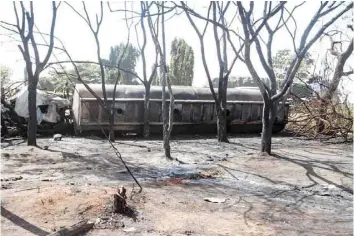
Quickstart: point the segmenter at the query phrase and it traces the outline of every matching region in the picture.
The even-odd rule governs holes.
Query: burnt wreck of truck
[[[108,130],[109,126],[108,116],[104,111],[95,97],[87,90],[83,84],[77,84],[71,102],[67,99],[59,97],[58,95],[46,93],[45,91],[37,90],[37,117],[39,134],[48,134],[57,133],[78,135],[90,132],[96,132],[100,133],[101,129]],[[215,103],[209,88],[200,88],[188,86],[172,86],[174,98],[174,108],[173,112],[174,118],[173,134],[191,134],[216,133],[216,112]],[[262,128],[262,115],[263,101],[258,88],[250,87],[239,87],[237,88],[228,88],[227,95],[227,128],[229,133],[260,133]],[[114,110],[115,108],[114,130],[118,133],[134,133],[142,136],[144,121],[144,104],[145,88],[141,85],[117,85],[115,93]],[[26,120],[28,116],[28,91],[24,88],[8,101],[2,100],[2,127],[1,134],[20,135],[26,136]],[[162,131],[162,87],[152,85],[150,95],[150,134],[161,135]],[[280,108],[274,124],[273,132],[279,132],[284,129],[288,119],[289,104],[285,103]],[[97,95],[103,99],[102,84],[87,84]],[[114,85],[106,85],[107,99],[111,106],[113,100]],[[15,131],[8,131],[6,127],[12,127]],[[169,104],[169,96],[166,92],[167,102]]]
[[[215,133],[217,128],[216,125],[216,114],[215,103],[209,88],[200,88],[188,86],[172,86],[174,98],[174,108],[173,112],[174,118],[173,134],[202,133]],[[246,87],[241,87],[237,88],[229,88],[227,92],[227,124],[228,132],[233,133],[256,133],[261,132],[262,126],[262,111],[263,103],[261,95],[258,88]],[[142,134],[144,121],[144,100],[145,88],[141,85],[118,85],[115,92],[114,110],[115,108],[114,130],[118,132]],[[88,131],[97,131],[103,129],[108,130],[109,126],[108,116],[104,111],[95,97],[81,84],[77,84],[73,95],[72,112],[75,132],[80,133]],[[162,88],[159,86],[152,86],[150,96],[150,130],[151,134],[162,134]],[[288,120],[288,116],[289,104],[286,103],[280,107],[273,129],[275,133],[283,130]],[[90,88],[100,97],[103,99],[102,84],[89,84]],[[112,104],[113,98],[114,85],[106,85],[107,101]],[[166,92],[167,99],[166,102],[169,103],[169,96]]]
[[[37,109],[37,121],[38,127],[37,132],[40,134],[50,134],[58,132],[67,133],[72,129],[72,121],[70,116],[71,112],[71,104],[69,100],[61,97],[56,94],[52,94],[42,90],[37,89],[36,101]],[[29,117],[28,104],[28,92],[27,88],[23,88],[14,95],[14,96],[6,100],[2,92],[1,105],[1,136],[15,136],[19,135],[23,136],[27,136],[27,121]]]

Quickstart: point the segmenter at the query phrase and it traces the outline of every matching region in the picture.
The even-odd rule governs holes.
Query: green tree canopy
[[[172,42],[171,49],[170,69],[171,77],[171,85],[182,85],[191,86],[193,78],[194,72],[193,74],[194,62],[194,53],[192,47],[190,46],[182,39],[175,38]]]
[[[47,90],[61,93],[64,91],[68,92],[71,94],[74,90],[74,84],[78,83],[75,70],[73,68],[66,71],[70,77],[68,78],[66,74],[62,70],[62,73],[58,74],[54,71],[50,71],[47,75],[40,77],[39,82],[39,88]],[[84,82],[89,83],[101,83],[101,75],[99,65],[88,63],[81,64],[77,64],[78,69],[81,77]]]
[[[52,71],[47,75],[40,78],[39,84],[39,88],[57,92],[68,91],[72,93],[74,89],[73,83],[78,83],[74,69],[68,70],[68,74],[71,75],[68,79],[66,74],[58,74]],[[109,84],[115,83],[119,71],[115,68],[111,68],[107,65],[117,66],[120,59],[121,54],[126,46],[123,42],[119,46],[115,46],[110,48],[110,52],[109,59],[103,59],[103,62],[106,67],[105,71],[106,75],[106,83]],[[102,83],[100,69],[99,65],[90,63],[81,63],[77,65],[81,78],[84,82],[89,83]],[[126,50],[120,66],[123,70],[135,72],[136,61],[137,61],[139,55],[139,51],[133,45],[129,44]],[[130,73],[125,72],[121,72],[121,76],[118,84],[138,84],[134,76]]]
[[[273,58],[273,67],[276,74],[277,79],[281,81],[284,77],[287,69],[289,67],[294,55],[289,49],[282,49],[284,50],[279,50]],[[299,69],[295,77],[297,80],[301,79],[301,80],[305,79],[306,81],[310,75],[310,70],[314,62],[314,61],[309,53],[307,53],[304,59],[301,64]]]
[[[47,75],[40,77],[38,85],[39,89],[41,89],[49,91],[58,92],[60,93],[67,89],[71,92],[73,92],[74,87],[66,75],[62,74],[58,74],[54,72],[49,72]],[[71,77],[70,78],[75,84],[75,78]]]
[[[310,71],[314,61],[308,52],[305,57],[300,66],[299,70],[295,76],[294,81],[292,88],[292,93],[300,97],[307,97],[312,95],[311,90],[302,82],[306,82],[310,80],[312,76]],[[273,58],[273,67],[279,84],[282,82],[288,67],[290,66],[292,59],[294,55],[291,51],[287,49],[282,49],[284,50],[279,50]]]
[[[83,64],[78,64],[77,67],[79,71],[81,77],[83,81],[84,81],[87,83],[101,83],[101,76],[100,69],[99,65],[89,63],[85,63]],[[76,73],[72,70],[70,73],[75,75]],[[76,79],[75,82],[77,82]]]
[[[126,44],[121,42],[119,45],[114,46],[110,48],[109,60],[104,60],[104,63],[113,66],[117,66],[122,55],[124,53],[123,57],[120,64],[120,68],[124,69],[124,70],[136,73],[135,69],[138,58],[140,54],[139,50],[130,43],[125,50]],[[137,84],[136,78],[132,73],[126,72],[121,71],[121,76],[119,79],[119,84]],[[107,68],[107,83],[115,83],[118,75],[118,70],[114,68]]]

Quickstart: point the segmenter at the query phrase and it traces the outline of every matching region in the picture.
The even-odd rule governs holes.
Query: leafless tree
[[[266,26],[266,31],[268,35],[268,39],[265,43],[265,50],[262,46],[260,37],[255,36],[254,21],[253,22],[254,8],[254,3],[251,2],[247,11],[241,2],[236,2],[243,27],[245,50],[245,63],[252,77],[258,85],[262,95],[264,104],[263,108],[262,125],[261,152],[271,153],[271,146],[272,128],[278,112],[278,104],[290,92],[290,87],[304,57],[311,47],[323,34],[329,26],[330,26],[339,18],[353,7],[353,3],[346,5],[343,2],[337,3],[322,2],[304,31],[301,36],[299,45],[297,45],[296,39],[297,27],[292,32],[287,22],[288,19],[293,19],[296,27],[296,21],[293,17],[294,10],[302,5],[302,3],[290,11],[283,7],[279,14],[279,19],[274,28],[267,21]],[[286,28],[292,39],[294,47],[295,55],[287,71],[282,83],[278,89],[275,74],[273,69],[272,50],[273,39],[280,28]],[[254,62],[251,58],[251,38],[253,38],[260,61],[269,78],[270,84],[270,88],[263,82],[254,66]],[[319,20],[330,13],[339,9],[340,10],[317,30],[314,27]],[[269,14],[272,4],[271,2],[264,2],[264,15]],[[289,16],[284,17],[286,11]]]
[[[13,24],[6,22],[1,22],[2,27],[20,36],[21,45],[18,45],[26,65],[26,70],[28,77],[28,108],[29,112],[28,129],[28,139],[27,144],[31,146],[36,146],[37,120],[36,92],[40,74],[44,69],[50,58],[54,47],[54,36],[57,13],[60,3],[56,6],[56,2],[52,1],[52,15],[49,39],[49,43],[47,51],[43,60],[41,60],[38,48],[38,44],[34,35],[35,18],[33,2],[29,2],[29,12],[23,4],[22,0],[20,3],[20,14],[17,8],[17,3],[13,2],[14,11],[17,23]],[[34,62],[32,62],[32,58],[34,58]]]
[[[114,128],[113,130],[114,122],[114,117],[112,114],[111,108],[108,103],[107,95],[106,90],[106,84],[104,64],[101,55],[101,50],[99,38],[99,33],[101,26],[103,20],[104,14],[103,2],[100,3],[100,16],[96,15],[95,22],[96,26],[92,23],[87,11],[85,2],[82,2],[83,9],[85,15],[82,14],[71,5],[67,1],[66,4],[81,18],[82,18],[89,27],[94,37],[96,45],[96,49],[98,64],[100,68],[100,72],[101,82],[102,88],[103,100],[96,95],[96,99],[98,99],[103,109],[107,115],[109,120],[109,133],[110,141],[114,141],[115,137],[114,136]],[[76,72],[79,74],[77,68],[75,67]]]
[[[162,100],[163,106],[162,112],[164,117],[163,126],[163,143],[165,153],[165,157],[169,159],[174,159],[171,157],[170,144],[170,138],[173,127],[173,117],[174,101],[174,97],[169,77],[168,69],[166,61],[166,51],[165,18],[165,11],[164,2],[162,2],[162,23],[161,21],[162,27],[162,53],[163,53],[161,57],[162,58],[161,63],[163,70],[162,88],[163,92],[163,98]],[[165,86],[167,85],[168,92],[169,96],[169,107],[168,124],[167,121],[167,110],[165,96]]]
[[[160,3],[162,4],[155,3],[156,8],[158,13],[156,22],[157,26],[157,30],[155,30],[151,14],[148,8],[147,15],[149,27],[155,46],[156,50],[160,56],[160,68],[162,80],[162,109],[163,131],[163,146],[165,153],[165,157],[172,160],[170,148],[170,136],[172,131],[173,125],[173,106],[174,106],[173,102],[174,100],[171,86],[169,82],[168,76],[168,72],[166,60],[166,50],[165,27],[165,15],[166,15],[164,2]],[[166,84],[167,84],[170,101],[169,102],[170,106],[169,107],[169,120],[168,117],[166,99]],[[161,44],[158,37],[159,19],[160,14],[161,16],[161,30],[162,42]]]
[[[348,76],[354,73],[353,69],[348,71],[344,71],[344,67],[347,61],[353,52],[353,37],[350,37],[349,42],[346,48],[342,51],[335,46],[339,44],[342,46],[344,44],[343,40],[333,40],[333,36],[327,34],[331,42],[331,46],[329,50],[332,56],[336,57],[336,64],[334,70],[333,75],[324,94],[320,100],[320,106],[319,110],[320,116],[317,126],[317,132],[320,133],[324,130],[325,125],[323,120],[328,120],[326,116],[327,110],[328,105],[332,102],[334,95],[337,90],[343,76]],[[348,27],[353,33],[353,28]]]
[[[198,29],[191,15],[196,16],[203,19],[200,14],[191,9],[183,1],[180,6],[184,11],[190,23],[198,36],[200,44],[200,47],[203,65],[208,81],[211,92],[213,97],[215,101],[216,112],[217,118],[218,141],[223,142],[228,142],[227,136],[226,117],[226,99],[228,78],[235,63],[237,58],[237,53],[234,57],[230,67],[228,67],[227,62],[227,53],[226,49],[227,45],[227,41],[226,38],[230,39],[226,28],[225,13],[229,5],[229,1],[224,8],[219,2],[210,2],[208,10],[207,17],[205,18],[206,22],[203,30]],[[212,81],[212,79],[207,62],[206,58],[204,42],[205,34],[210,21],[214,23],[213,25],[214,37],[217,50],[218,59],[219,67],[219,83],[218,92],[215,92]],[[218,25],[222,25],[222,45],[220,43],[220,39],[218,29]],[[213,14],[212,19],[209,19],[210,15],[211,7],[213,10]],[[220,23],[216,24],[217,22],[217,15],[219,15]]]
[[[72,63],[75,69],[79,82],[83,83],[84,85],[97,100],[101,106],[108,117],[109,125],[109,138],[111,142],[115,140],[114,130],[115,104],[115,98],[117,85],[120,77],[121,71],[126,71],[120,68],[120,64],[129,44],[130,32],[131,23],[129,26],[126,20],[128,31],[128,39],[127,43],[124,48],[123,52],[118,61],[118,66],[110,66],[118,69],[118,74],[114,84],[113,94],[112,101],[108,101],[106,89],[106,80],[105,67],[108,65],[105,65],[101,57],[101,47],[100,42],[98,37],[101,26],[103,20],[104,12],[103,2],[100,3],[100,16],[96,15],[95,21],[96,27],[92,22],[88,14],[85,3],[83,1],[82,3],[85,15],[82,14],[73,7],[73,6],[66,2],[67,5],[79,16],[84,20],[89,27],[94,37],[96,45],[97,51],[97,62],[85,61],[73,61],[69,55],[67,51],[66,51],[71,61],[59,61],[54,64],[68,62]],[[87,63],[98,64],[100,68],[100,73],[102,89],[103,99],[96,94],[81,78],[79,71],[75,63]],[[127,17],[125,14],[125,18],[127,21]]]
[[[98,65],[98,62],[86,61],[74,61],[66,48],[64,44],[59,38],[55,37],[56,41],[57,41],[62,45],[54,48],[64,53],[68,57],[69,61],[60,61],[54,52],[53,55],[57,62],[48,63],[45,69],[52,68],[56,73],[64,75],[67,77],[68,82],[75,86],[76,80],[73,80],[74,77],[76,79],[85,86],[88,91],[96,98],[100,106],[104,108],[103,102],[100,98],[91,88],[81,77],[80,71],[78,70],[77,63],[85,63],[94,64]],[[142,187],[138,181],[135,177],[132,172],[123,159],[123,158],[117,147],[110,141],[110,137],[106,133],[103,127],[99,123],[99,117],[92,117],[95,118],[104,135],[108,140],[118,159],[119,158],[135,182],[139,187],[139,194],[142,190]],[[63,64],[70,62],[74,68],[75,74],[68,73]],[[114,68],[120,71],[121,70],[120,66],[120,62],[118,62],[118,66],[112,65],[108,65],[112,68]],[[83,102],[84,106],[92,113],[89,106],[86,102]],[[59,65],[62,71],[58,71],[55,65]],[[45,39],[45,44],[42,46],[49,46]],[[127,46],[129,43],[129,35],[128,38]],[[38,33],[43,36],[43,33],[39,32]],[[119,79],[119,73],[117,77]],[[124,51],[123,54],[124,57]],[[133,187],[134,190],[134,184]]]
[[[88,63],[91,64],[103,65],[103,67],[108,67],[117,69],[118,71],[117,77],[114,84],[113,95],[113,101],[111,102],[103,100],[94,93],[84,81],[82,81],[81,76],[78,76],[78,81],[84,84],[84,85],[95,97],[99,102],[99,103],[106,113],[108,112],[110,125],[110,137],[114,137],[113,127],[114,123],[114,109],[115,93],[118,82],[120,77],[121,71],[123,72],[132,74],[135,77],[143,84],[145,88],[144,111],[144,136],[149,138],[150,132],[149,118],[150,102],[150,92],[151,84],[153,79],[156,75],[158,54],[156,50],[155,62],[151,73],[149,77],[147,76],[146,67],[146,59],[145,52],[147,40],[147,36],[144,21],[147,16],[148,8],[152,5],[144,2],[140,2],[141,10],[141,14],[130,10],[127,10],[126,5],[124,10],[122,9],[117,9],[113,10],[108,2],[107,4],[110,12],[125,12],[125,19],[128,31],[128,38],[127,43],[119,60],[117,65],[108,65],[103,63],[102,59],[98,57],[99,58],[98,62],[92,61],[82,61],[72,60],[67,51],[66,52],[70,60],[66,61],[59,61],[51,63],[47,66],[51,66],[57,64],[69,63],[76,64]],[[143,36],[142,46],[138,45],[141,52],[142,59],[143,65],[143,76],[141,77],[134,72],[125,69],[120,66],[122,60],[128,47],[130,40],[130,29],[133,22],[129,24],[127,22],[135,17],[126,17],[129,12],[136,14],[140,14],[140,20],[139,22],[142,30]],[[92,25],[86,13],[86,8],[84,7],[86,18],[79,13],[75,8],[68,4],[75,12],[81,16],[90,27],[92,32]],[[101,71],[101,80],[105,78],[102,74],[105,70]],[[94,36],[96,30],[98,35],[99,28],[93,31]],[[100,44],[95,35],[96,44]],[[137,39],[138,37],[139,39],[137,30],[135,27]],[[154,31],[158,38],[158,31]],[[79,70],[75,69],[77,75]],[[103,81],[102,85],[103,87],[105,83]],[[157,16],[159,17],[159,13]]]
[[[235,31],[231,29],[232,23],[237,15],[237,10],[230,8],[231,2],[227,2],[225,5],[219,2],[210,2],[208,9],[207,16],[205,17],[190,8],[183,1],[180,5],[175,4],[175,6],[183,9],[188,19],[198,36],[200,43],[202,60],[204,68],[208,81],[211,92],[215,102],[217,117],[218,141],[223,142],[228,142],[227,135],[227,125],[226,120],[227,111],[226,107],[227,101],[227,88],[229,76],[237,60],[245,61],[241,54],[245,44],[241,42],[237,50],[236,45],[236,41],[241,41],[242,37]],[[214,91],[212,80],[206,59],[204,41],[205,35],[209,24],[213,24],[213,29],[218,61],[219,71],[218,77],[219,81],[218,91]],[[257,21],[260,22],[255,30],[254,35],[255,36],[249,40],[252,42],[261,29],[265,26],[267,20],[278,12],[285,3],[280,3],[261,19]],[[192,16],[205,21],[205,25],[202,31],[197,27],[192,17]],[[235,54],[231,61],[230,65],[228,65],[227,47],[230,46]],[[227,11],[231,11],[236,11],[233,18],[227,23],[226,16]],[[219,29],[221,32],[221,41],[219,35]],[[210,12],[212,8],[212,17],[210,17]]]
[[[149,138],[150,134],[150,94],[151,84],[156,75],[158,64],[157,66],[158,55],[158,51],[155,46],[155,60],[152,71],[149,77],[147,75],[147,68],[146,57],[145,53],[147,42],[147,37],[146,28],[144,23],[149,11],[149,7],[151,7],[151,4],[141,1],[140,4],[141,9],[140,24],[143,36],[142,47],[139,43],[139,47],[141,54],[143,70],[143,79],[138,77],[140,81],[141,81],[145,88],[144,105],[144,124],[143,133],[145,138]],[[153,42],[154,40],[155,34],[158,38],[158,30],[154,29],[155,28],[150,28],[150,23],[149,25],[150,32]],[[138,31],[136,31],[137,40],[139,41]],[[150,22],[150,17],[149,20]]]
[[[150,112],[150,92],[152,80],[157,76],[157,68],[160,67],[160,73],[162,80],[162,109],[163,131],[163,145],[166,158],[171,159],[170,144],[170,137],[173,126],[173,112],[174,102],[171,84],[169,78],[168,67],[166,62],[165,15],[173,11],[176,8],[171,8],[167,10],[164,2],[160,3],[156,2],[140,2],[141,12],[129,11],[135,15],[130,18],[140,18],[140,24],[143,36],[142,46],[138,45],[141,52],[143,67],[143,78],[136,76],[145,87],[144,110],[144,137],[148,138],[150,134],[149,116]],[[147,38],[146,28],[144,23],[146,18],[147,19],[149,31],[155,46],[155,61],[153,65],[152,72],[148,78],[146,70],[147,66],[145,53]],[[170,100],[169,103],[169,115],[167,114],[166,93],[166,84],[167,86]],[[161,29],[162,43],[159,39],[159,30],[161,24]],[[156,13],[151,13],[150,10],[155,6]],[[111,10],[113,12],[118,12],[123,10],[121,9]],[[158,66],[158,57],[160,57],[160,61]],[[139,37],[136,29],[137,39]],[[154,16],[156,20],[152,20]]]

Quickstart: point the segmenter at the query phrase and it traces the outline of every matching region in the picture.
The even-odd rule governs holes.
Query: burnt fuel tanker
[[[174,120],[173,133],[183,134],[186,133],[216,133],[216,112],[214,99],[209,88],[201,88],[186,86],[172,86],[174,98],[174,111],[173,109]],[[239,87],[237,88],[228,88],[227,93],[227,128],[229,133],[250,133],[261,132],[262,126],[262,111],[263,103],[261,95],[258,88],[248,87]],[[115,113],[114,128],[117,131],[131,133],[142,133],[144,118],[144,103],[145,89],[143,85],[117,85],[115,96],[114,109]],[[76,132],[100,130],[101,128],[108,129],[109,125],[108,116],[104,111],[95,97],[81,84],[77,84],[73,97],[73,103],[72,107],[75,129]],[[159,86],[152,86],[150,91],[150,130],[152,134],[157,134],[162,133],[162,88]],[[289,104],[285,103],[279,110],[274,123],[273,131],[276,132],[283,130],[287,122],[288,116]],[[102,84],[89,84],[90,88],[99,96],[103,99]],[[106,85],[107,101],[112,104],[113,98],[114,85]],[[169,101],[168,92],[166,96],[167,104]]]

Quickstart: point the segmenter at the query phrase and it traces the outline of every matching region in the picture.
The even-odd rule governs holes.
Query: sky
[[[96,46],[93,36],[85,22],[71,9],[66,4],[62,3],[58,10],[55,34],[65,45],[74,60],[90,60],[97,61]],[[171,42],[175,37],[182,38],[193,48],[195,55],[194,77],[193,82],[193,86],[203,86],[207,84],[207,80],[201,58],[199,39],[184,13],[180,15],[170,18],[166,23],[166,31],[167,61],[169,61],[169,54]],[[110,47],[127,41],[128,31],[123,12],[110,12],[106,3],[104,3],[104,15],[102,24],[99,35],[101,47],[101,58],[108,58]],[[17,46],[17,42],[7,36],[8,32],[0,27],[0,64],[9,66],[13,71],[13,79],[23,79],[24,62]],[[50,1],[35,1],[34,5],[35,19],[36,25],[42,33],[48,33],[50,29],[51,18],[52,14]],[[210,24],[205,36],[205,43],[207,62],[212,77],[217,77],[219,71],[214,37],[211,25]],[[309,1],[297,10],[294,15],[297,25],[297,40],[299,38],[310,20],[319,3],[315,1]],[[272,48],[274,56],[277,51],[283,49],[293,49],[291,38],[285,28],[277,32]],[[1,1],[0,6],[0,20],[12,23],[15,23],[15,17],[13,9],[12,1]],[[310,51],[314,57],[322,57],[329,46],[329,40],[323,39],[314,45]],[[154,48],[149,32],[147,32],[147,64],[148,74],[151,69],[154,59]],[[231,76],[248,76],[249,74],[245,65],[239,60],[231,72]],[[86,4],[91,20],[94,21],[95,14],[100,12],[100,3],[97,1],[88,1]],[[202,15],[206,15],[207,10],[206,5],[196,1],[197,2],[187,2],[189,6]],[[253,47],[252,59],[254,58],[255,67],[261,76],[266,76]],[[138,39],[132,26],[130,38],[130,42],[137,47],[137,40],[141,39],[141,31],[138,26]],[[139,2],[126,2],[127,8],[139,11],[140,6]],[[124,2],[111,2],[111,9],[124,9]],[[81,2],[75,1],[69,1],[79,12],[84,13]],[[142,75],[142,64],[140,59],[137,64],[136,71],[139,75]],[[263,7],[263,3],[256,3],[255,6],[256,13],[262,11]],[[235,56],[232,50],[229,46],[228,51],[229,62]],[[228,19],[231,19],[235,10],[234,6],[229,8]],[[58,51],[53,51],[61,61],[67,59]],[[241,26],[237,18],[232,25],[235,29]],[[199,28],[205,23],[200,20],[194,18]],[[289,2],[287,3],[289,10],[293,7],[295,3]],[[317,23],[316,28],[320,27],[323,21]],[[43,40],[37,34],[37,42]],[[138,19],[134,18],[133,27]],[[51,61],[56,61],[52,55]],[[43,54],[44,50],[40,52],[43,59]],[[288,27],[293,28],[293,23]],[[337,28],[339,23],[333,26]]]

